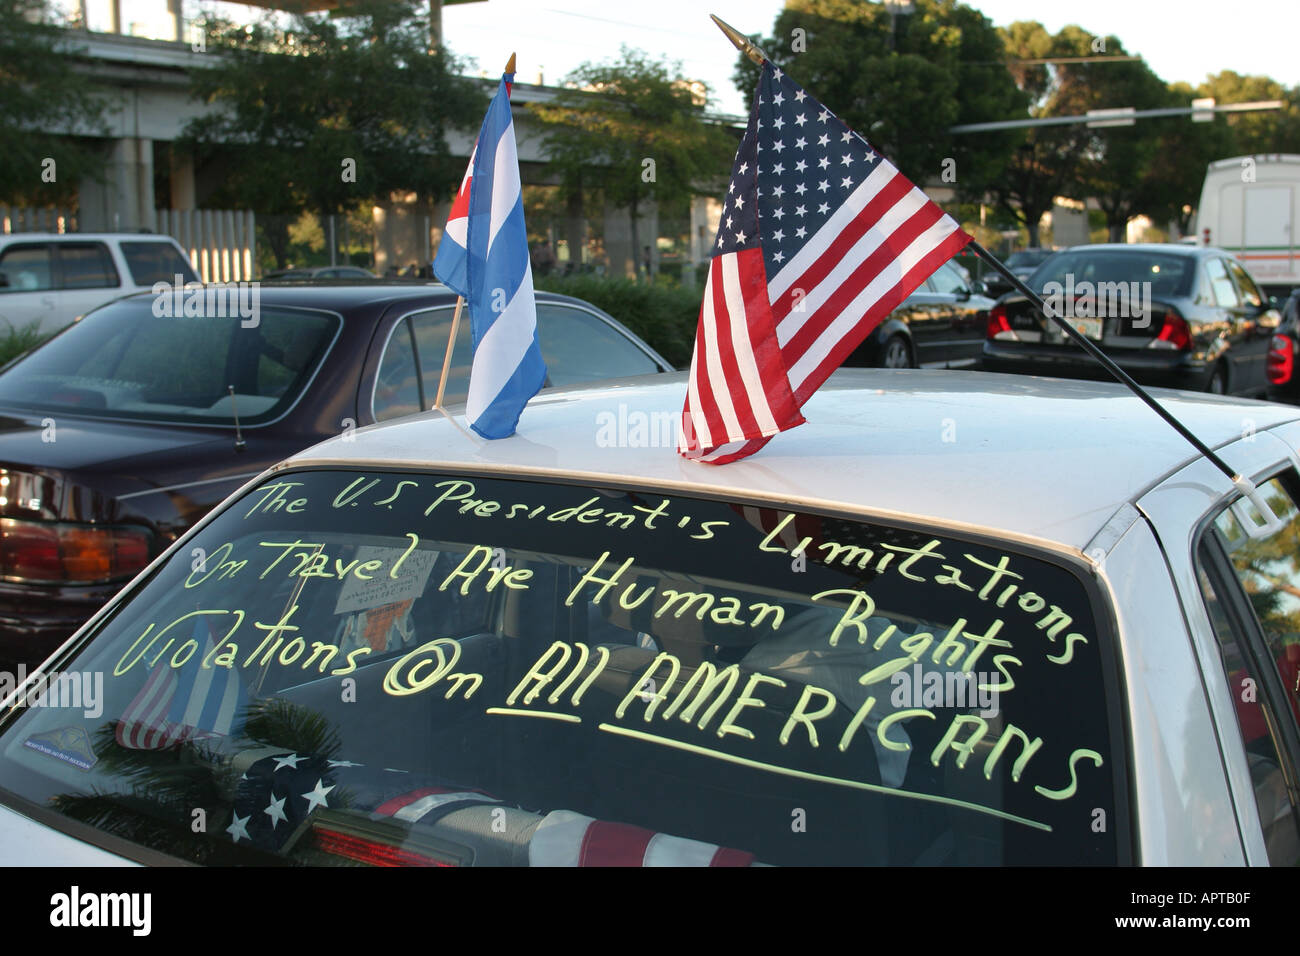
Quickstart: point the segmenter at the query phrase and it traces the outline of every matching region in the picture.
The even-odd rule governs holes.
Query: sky
[[[547,83],[555,84],[583,62],[616,58],[621,44],[638,47],[655,56],[680,61],[686,77],[703,80],[712,87],[717,111],[740,114],[744,98],[730,81],[736,53],[707,17],[711,11],[744,33],[769,33],[784,0],[486,0],[443,7],[444,41],[457,54],[475,60],[477,69],[494,75],[513,51],[518,54],[518,80],[532,83],[541,71]],[[1094,33],[1118,36],[1128,50],[1141,55],[1163,80],[1199,84],[1207,75],[1223,70],[1268,75],[1290,87],[1300,85],[1300,9],[1297,0],[1247,0],[1234,6],[1221,0],[1068,0],[978,0],[972,4],[999,26],[1019,20],[1040,20],[1051,33],[1072,22]],[[165,19],[166,0],[122,0],[124,20],[146,34]],[[248,15],[255,9],[237,3],[185,1],[187,16],[211,6],[231,16]],[[105,20],[109,0],[87,0],[92,26]]]

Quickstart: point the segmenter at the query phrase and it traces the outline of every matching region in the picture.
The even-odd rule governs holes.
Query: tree
[[[103,161],[97,150],[76,136],[103,133],[102,113],[105,105],[84,73],[78,69],[73,34],[55,24],[49,0],[0,0],[0,138],[6,146],[0,153],[0,202],[62,203],[75,199],[78,181],[84,176],[97,174]]]
[[[193,73],[194,94],[219,109],[188,124],[184,142],[202,156],[225,158],[224,202],[264,213],[292,214],[307,210],[327,217],[363,198],[385,199],[394,191],[412,191],[427,199],[447,194],[460,182],[465,162],[450,157],[444,135],[452,127],[477,128],[488,101],[478,85],[457,75],[455,62],[445,50],[428,51],[428,15],[416,3],[357,0],[348,6],[348,16],[298,15],[283,29],[270,18],[245,28],[216,22],[209,45],[213,65]]]
[[[707,88],[682,77],[680,65],[652,59],[643,52],[624,47],[617,62],[585,63],[565,78],[567,87],[550,104],[533,104],[530,111],[546,126],[550,168],[558,177],[567,201],[589,189],[599,190],[609,203],[630,213],[632,248],[638,252],[642,247],[639,232],[640,205],[652,199],[666,205],[686,200],[702,190],[718,191],[728,172],[728,161],[736,149],[736,139],[706,118]]]
[[[1226,124],[1230,134],[1229,150],[1214,158],[1261,153],[1300,153],[1300,87],[1289,89],[1269,77],[1240,75],[1232,71],[1223,71],[1208,77],[1198,90],[1199,96],[1215,98],[1218,105],[1279,99],[1285,103],[1283,110],[1245,113],[1216,117],[1216,124]]]
[[[977,10],[953,0],[915,0],[913,13],[892,16],[885,4],[846,0],[789,0],[773,25],[773,36],[757,40],[769,57],[912,179],[951,182],[961,196],[977,201],[1002,174],[1007,159],[1023,135],[1017,132],[957,136],[947,131],[952,125],[1004,119],[1023,114],[1027,100],[1006,71],[1002,41],[990,21]],[[742,56],[734,76],[737,86],[752,100],[757,68]]]

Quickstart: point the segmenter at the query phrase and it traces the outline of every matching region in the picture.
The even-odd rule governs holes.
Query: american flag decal
[[[775,434],[803,423],[799,409],[866,336],[940,265],[961,250],[971,237],[870,145],[769,62],[764,62],[749,123],[736,155],[703,298],[688,386],[679,451],[684,457],[720,464],[753,454]]]

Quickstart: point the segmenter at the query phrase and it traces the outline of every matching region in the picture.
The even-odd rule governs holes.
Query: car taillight
[[[1005,304],[997,303],[990,311],[985,335],[989,339],[1008,339],[1013,340],[1017,338],[1011,327]]]
[[[30,521],[4,517],[0,522],[0,576],[35,583],[95,583],[124,578],[134,574],[149,563],[150,535],[141,529]]]
[[[1162,327],[1156,337],[1152,341],[1149,347],[1185,350],[1191,348],[1191,335],[1189,325],[1174,308],[1167,308]]]
[[[1268,381],[1274,385],[1283,385],[1289,383],[1294,373],[1296,344],[1288,335],[1274,335],[1271,340],[1270,349],[1268,353],[1266,370]]]

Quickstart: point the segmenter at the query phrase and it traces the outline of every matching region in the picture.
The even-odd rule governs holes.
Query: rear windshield
[[[128,241],[121,244],[121,248],[134,281],[136,285],[152,287],[156,283],[183,284],[199,281],[190,264],[171,243],[158,241]]]
[[[1041,290],[1049,283],[1059,283],[1066,291],[1079,288],[1082,283],[1120,282],[1129,283],[1149,283],[1150,294],[1161,296],[1185,296],[1190,294],[1197,261],[1194,257],[1137,251],[1084,251],[1061,251],[1039,267],[1028,280],[1031,287]]]
[[[59,663],[42,705],[14,711],[0,741],[0,789],[148,849],[202,863],[482,865],[626,865],[1115,863],[1125,851],[1118,748],[1113,746],[1101,644],[1085,590],[1072,572],[1043,560],[937,534],[687,497],[479,477],[323,470],[281,474],[231,504],[102,624],[86,646]]]
[[[289,408],[310,380],[337,332],[339,317],[317,312],[252,307],[251,299],[232,308],[214,308],[206,315],[156,315],[157,296],[140,296],[110,304],[93,312],[0,375],[0,404],[43,413],[71,412],[81,416],[203,424],[232,424],[237,413],[241,425],[253,425],[276,418]],[[196,285],[195,292],[176,292],[181,297],[204,291]],[[242,294],[234,287],[227,288],[232,298]]]

